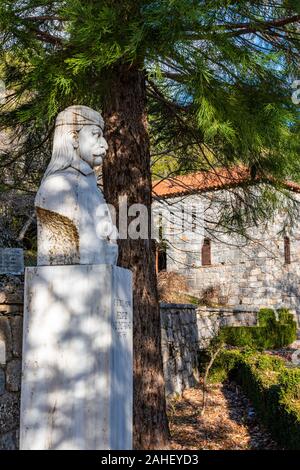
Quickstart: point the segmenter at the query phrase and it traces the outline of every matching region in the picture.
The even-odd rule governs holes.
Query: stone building
[[[249,172],[244,168],[236,168],[232,170],[223,170],[216,173],[208,172],[201,172],[154,182],[153,189],[155,201],[153,206],[154,218],[159,229],[160,244],[157,253],[157,270],[173,271],[186,275],[191,293],[220,305],[245,307],[289,307],[300,316],[300,236],[298,210],[300,206],[300,186],[287,182],[281,190],[275,190],[273,185],[266,181],[251,178]],[[257,224],[249,222],[245,236],[224,224],[224,213],[233,203],[238,204],[243,197],[245,205],[260,194],[268,189],[279,194],[280,209],[272,211],[272,207],[268,207],[269,217]]]

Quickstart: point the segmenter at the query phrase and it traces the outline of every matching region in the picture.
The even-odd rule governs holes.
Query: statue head
[[[52,158],[45,173],[44,178],[49,175],[67,168],[77,161],[83,160],[92,168],[101,165],[106,153],[108,146],[103,136],[104,124],[102,116],[97,112],[86,106],[73,105],[67,108],[58,115],[56,120],[54,137]]]

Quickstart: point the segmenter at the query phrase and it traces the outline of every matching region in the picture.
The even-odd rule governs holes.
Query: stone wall
[[[161,319],[162,351],[163,363],[167,395],[180,394],[186,389],[196,384],[199,377],[199,352],[208,345],[210,341],[217,333],[220,326],[253,326],[257,324],[257,309],[237,308],[218,308],[198,307],[188,304],[161,304]]]
[[[0,276],[0,450],[12,450],[18,448],[19,418],[20,396],[21,368],[22,342],[23,283],[21,278],[17,277]]]
[[[197,325],[197,318],[195,306],[191,305],[167,304],[161,304],[161,326],[162,354],[165,379],[166,391],[166,395],[181,394],[184,389],[191,387],[196,383],[199,377],[198,372],[198,355],[200,342]]]
[[[213,191],[205,193],[189,195],[183,198],[169,198],[167,208],[162,201],[156,203],[156,211],[161,206],[164,210],[160,219],[164,238],[168,241],[166,271],[181,273],[187,279],[190,293],[201,298],[208,291],[215,291],[219,298],[215,303],[232,307],[241,305],[248,308],[257,307],[288,308],[296,312],[300,320],[300,239],[299,235],[300,223],[299,215],[295,217],[294,224],[287,223],[287,213],[278,211],[269,221],[261,222],[257,227],[252,226],[247,229],[247,238],[240,237],[232,230],[227,231],[217,224],[222,210],[222,202],[229,198],[232,193],[224,191]],[[205,237],[210,240],[211,252],[211,265],[202,266],[202,249]],[[290,241],[290,263],[286,262],[284,251],[284,236],[288,236]],[[193,219],[189,217],[196,208],[198,226],[193,229]],[[300,211],[300,194],[293,194],[294,202]],[[172,218],[167,209],[175,216]]]

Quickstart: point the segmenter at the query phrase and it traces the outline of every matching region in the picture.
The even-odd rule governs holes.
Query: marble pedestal
[[[67,265],[65,266],[43,266],[26,269],[25,287],[22,382],[21,401],[20,449],[58,449],[65,450],[132,449],[132,281],[131,272],[125,269],[109,265]]]

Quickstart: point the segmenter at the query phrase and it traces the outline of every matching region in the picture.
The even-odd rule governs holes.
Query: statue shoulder
[[[76,197],[76,180],[75,176],[73,172],[68,170],[55,172],[55,173],[46,177],[42,182],[40,186],[36,195],[35,202],[35,206],[51,210],[55,210],[60,207],[68,201],[68,203],[72,203],[72,199]]]

